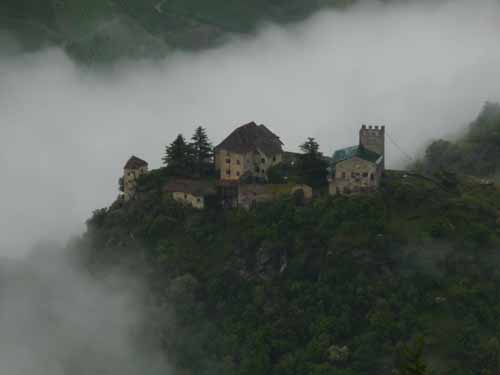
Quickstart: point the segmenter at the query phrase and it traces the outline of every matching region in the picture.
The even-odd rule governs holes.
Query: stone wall
[[[349,194],[365,192],[376,190],[379,184],[383,169],[381,165],[377,165],[376,163],[370,162],[360,158],[356,157],[337,163],[335,167],[335,175],[331,177],[329,189],[331,195],[342,194]]]
[[[279,184],[243,184],[239,186],[238,199],[238,206],[245,208],[250,208],[258,204],[263,203],[277,199],[281,196],[288,194],[292,194],[299,190],[303,191],[305,200],[312,200],[313,192],[311,187],[307,185]]]
[[[148,173],[148,168],[149,167],[145,166],[137,169],[124,169],[123,183],[124,193],[123,195],[125,200],[130,200],[135,193],[138,178]]]
[[[190,193],[180,192],[173,192],[172,195],[173,199],[179,202],[181,202],[191,206],[198,209],[203,209],[205,206],[204,197],[200,196],[197,196]]]
[[[376,153],[380,155],[385,157],[385,126],[369,126],[363,125],[360,131],[359,137],[360,145],[367,149]]]
[[[221,149],[216,152],[215,159],[215,166],[220,175],[220,179],[227,180],[239,180],[242,176],[246,175],[263,178],[266,178],[267,171],[270,167],[279,163],[282,161],[282,154],[269,157],[260,152],[237,153]]]

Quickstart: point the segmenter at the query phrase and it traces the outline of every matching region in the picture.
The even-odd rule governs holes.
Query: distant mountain
[[[253,31],[260,21],[270,21],[285,23],[302,19],[313,12],[324,7],[338,6],[348,6],[356,0],[156,0],[3,0],[0,4],[0,28],[15,34],[25,48],[31,49],[50,44],[62,45],[75,56],[89,62],[106,60],[122,56],[163,56],[172,48],[198,49],[213,45],[225,35],[232,33],[247,33]]]

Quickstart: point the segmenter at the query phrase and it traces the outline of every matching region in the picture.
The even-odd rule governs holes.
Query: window
[[[263,170],[262,168],[261,173],[264,174],[265,172],[264,168]]]
[[[237,166],[238,165],[242,164],[241,163],[239,159],[236,161]]]
[[[273,156],[273,162],[276,162],[276,156]]]
[[[364,176],[365,178],[368,177],[368,173],[366,172],[364,172],[363,174],[363,178]]]
[[[187,199],[187,194],[184,194],[184,199]]]
[[[373,181],[374,181],[374,175],[372,172],[370,175],[370,180]]]
[[[197,198],[197,202],[200,203],[201,203],[201,199],[199,198]]]
[[[346,177],[346,172],[342,172],[342,179],[345,179]]]
[[[231,175],[231,170],[229,169],[226,170],[226,175],[229,175],[227,176]]]
[[[355,172],[351,172],[351,177],[354,178],[356,174]]]
[[[261,160],[262,165],[263,163],[264,165],[266,161],[263,157]]]
[[[238,177],[240,176],[240,172],[238,170],[236,173]]]
[[[255,169],[255,173],[259,173],[260,168],[257,166],[256,165],[254,171]]]
[[[231,163],[231,159],[227,158],[229,159],[226,159],[226,163],[229,164]]]

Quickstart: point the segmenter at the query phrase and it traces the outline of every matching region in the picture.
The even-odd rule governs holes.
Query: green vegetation
[[[171,48],[198,49],[213,45],[225,35],[229,33],[248,33],[254,31],[258,24],[264,21],[283,23],[299,20],[319,9],[331,6],[340,7],[350,5],[355,0],[209,0],[115,0],[111,1],[89,0],[5,0],[0,3],[0,28],[6,28],[25,38],[38,43],[49,42],[65,45],[68,51],[78,59],[88,62],[102,62],[125,56],[130,57],[155,57],[164,56]],[[26,28],[27,24],[35,27]],[[41,28],[46,32],[40,33]]]
[[[496,178],[500,172],[500,104],[496,103],[486,103],[481,112],[475,121],[471,123],[467,132],[462,138],[455,142],[451,142],[444,140],[438,140],[432,143],[426,151],[425,158],[416,166],[429,174],[441,171],[448,171],[471,175],[479,177],[491,177]]]
[[[181,133],[176,138],[170,145],[166,147],[165,155],[162,159],[163,162],[170,171],[174,174],[178,175],[182,175],[189,171],[193,168],[193,160],[190,146],[186,143],[185,139]]]
[[[323,158],[319,151],[319,145],[314,138],[309,137],[300,147],[300,148],[303,153],[298,159],[298,164],[297,166],[298,174],[303,182],[315,188],[318,188],[325,185],[327,181],[327,171],[328,163]]]
[[[209,140],[208,136],[205,129],[199,125],[196,129],[191,139],[192,142],[190,146],[192,151],[194,168],[196,174],[201,176],[206,174],[212,169],[213,153],[214,155],[213,147]]]
[[[161,192],[160,174],[142,179],[137,199],[127,202],[118,202],[108,209],[98,210],[88,222],[88,231],[78,245],[91,272],[104,274],[117,268],[129,274],[142,275],[147,281],[151,295],[149,327],[152,333],[161,339],[165,352],[181,374],[281,375],[302,374],[320,375],[389,374],[446,374],[461,375],[498,373],[500,361],[500,326],[497,319],[500,308],[499,236],[500,192],[495,186],[478,183],[473,178],[431,179],[394,172],[388,173],[379,192],[356,197],[324,197],[306,206],[289,196],[250,210],[197,210],[178,204]]]
[[[195,129],[190,143],[187,143],[183,135],[179,134],[173,142],[165,148],[165,154],[162,160],[165,166],[164,170],[158,172],[171,176],[198,177],[207,177],[212,176],[214,172],[213,161],[213,148],[211,144],[204,128],[200,126]]]

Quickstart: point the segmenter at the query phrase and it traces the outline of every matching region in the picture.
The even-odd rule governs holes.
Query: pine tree
[[[203,127],[199,126],[196,129],[191,139],[192,143],[190,144],[194,163],[196,172],[201,175],[206,172],[212,164],[213,150],[212,146],[207,136],[206,131]]]
[[[319,155],[319,145],[314,138],[310,137],[308,137],[307,141],[300,145],[300,149],[307,155],[313,157],[318,157]]]
[[[299,176],[302,178],[303,182],[313,187],[319,187],[327,183],[327,163],[323,159],[319,151],[319,145],[314,138],[309,137],[299,148],[305,153],[299,158],[297,168]]]
[[[400,357],[397,366],[397,375],[425,375],[429,374],[428,368],[423,359],[424,343],[423,337],[418,337],[414,342],[409,345],[404,346],[400,351]]]
[[[165,156],[162,159],[163,162],[167,167],[170,173],[174,174],[185,175],[191,173],[193,168],[193,154],[190,145],[186,143],[185,139],[182,134],[179,134],[175,140],[169,145],[166,148]]]

